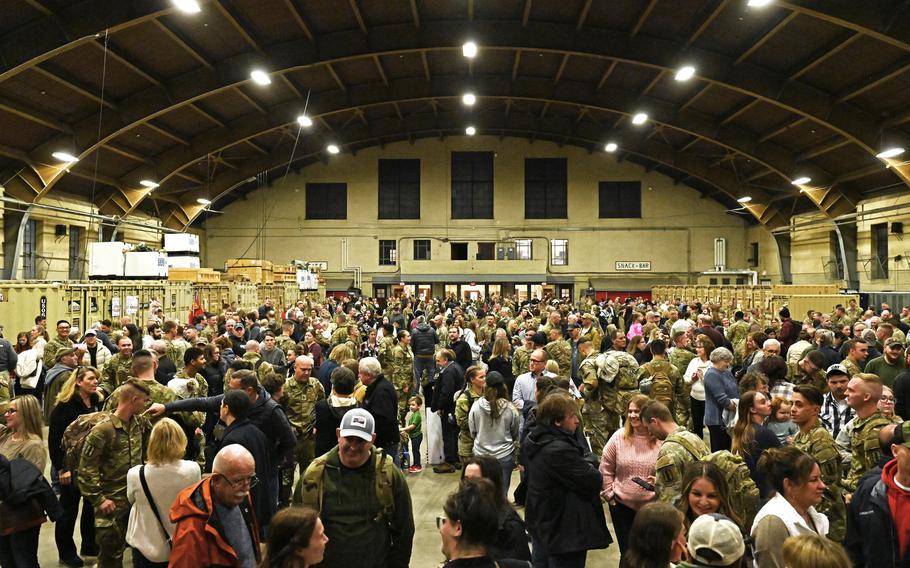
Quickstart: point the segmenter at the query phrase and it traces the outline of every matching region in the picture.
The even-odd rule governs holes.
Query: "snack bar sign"
[[[615,261],[615,271],[651,271],[651,261]]]

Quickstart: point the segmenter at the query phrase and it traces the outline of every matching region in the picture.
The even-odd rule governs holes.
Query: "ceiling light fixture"
[[[890,147],[877,154],[876,157],[880,159],[887,159],[896,157],[904,153],[905,149],[902,147]]]
[[[336,154],[340,153],[340,149],[337,145],[333,144],[329,144],[327,147],[327,151],[331,154]]]
[[[471,136],[475,135],[476,131],[476,130],[474,126],[469,126],[465,129],[465,133],[469,136]]]
[[[748,203],[752,201],[752,197],[750,196],[744,196],[740,198],[736,201],[742,204]]]
[[[199,204],[207,207],[207,206],[211,205],[212,201],[208,199],[204,198],[197,198],[197,203]]]
[[[755,8],[762,8],[767,6],[771,4],[774,0],[748,0],[747,6]]]
[[[52,152],[52,157],[59,161],[67,163],[74,163],[79,161],[79,158],[67,152],[63,151]]]
[[[476,96],[472,93],[465,93],[462,98],[463,105],[464,104],[468,106],[472,106],[475,104],[476,100]]]
[[[687,65],[680,68],[677,72],[675,76],[675,80],[682,82],[687,81],[693,77],[696,71],[695,66]]]
[[[467,58],[473,58],[477,55],[478,49],[477,45],[473,41],[469,41],[464,43],[462,47],[463,56]]]
[[[146,188],[153,189],[159,187],[159,183],[149,180],[141,180],[139,184]]]
[[[811,178],[806,176],[801,176],[791,181],[792,184],[797,186],[801,185],[805,185],[811,182]]]
[[[616,151],[618,147],[616,143],[612,142],[610,142],[605,145],[605,151],[609,153],[612,153]]]
[[[260,69],[256,69],[251,72],[250,76],[253,82],[261,86],[266,86],[271,84],[271,80],[268,74],[264,71]]]
[[[189,14],[193,14],[198,13],[202,10],[197,0],[171,0],[173,5],[180,11]]]
[[[632,118],[632,123],[635,125],[642,125],[647,122],[648,118],[647,114],[643,112],[640,112],[635,114]]]
[[[305,114],[301,114],[296,119],[298,123],[301,127],[305,127],[307,128],[313,126],[313,120]]]

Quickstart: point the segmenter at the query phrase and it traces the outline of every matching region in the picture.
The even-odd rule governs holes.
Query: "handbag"
[[[32,498],[20,505],[14,506],[5,501],[0,501],[0,536],[6,536],[40,526],[46,521],[45,511],[37,499]]]
[[[172,549],[172,540],[167,531],[162,521],[158,510],[147,483],[144,473],[145,465],[141,465],[139,472],[140,481],[145,495],[152,511],[165,537],[165,539],[169,549]]]

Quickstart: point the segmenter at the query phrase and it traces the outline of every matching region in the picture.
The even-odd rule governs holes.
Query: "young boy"
[[[408,402],[410,411],[407,417],[407,425],[400,428],[401,432],[407,433],[410,439],[412,451],[411,453],[412,464],[408,469],[408,473],[416,473],[422,471],[421,459],[422,425],[422,418],[420,410],[423,401],[418,395],[410,398]]]

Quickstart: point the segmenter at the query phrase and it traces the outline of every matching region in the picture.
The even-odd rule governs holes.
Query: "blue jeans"
[[[425,370],[428,381],[433,380],[436,369],[436,365],[435,358],[432,356],[426,358],[419,356],[415,356],[413,360],[413,367],[416,385],[417,385],[419,393],[419,388],[422,383],[422,375]]]
[[[497,460],[500,465],[502,473],[502,484],[505,497],[508,501],[509,488],[511,479],[511,475],[514,468],[514,452],[507,457]]]
[[[410,438],[411,445],[412,451],[411,461],[412,465],[417,466],[421,466],[421,445],[423,436],[424,435],[420,434]]]

